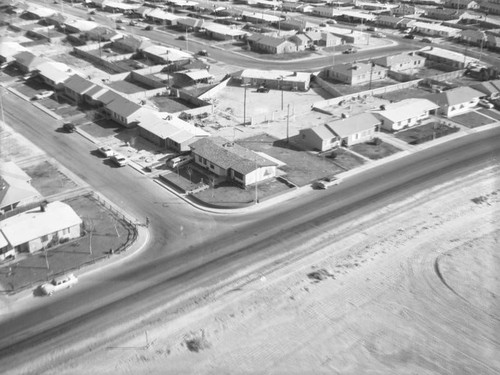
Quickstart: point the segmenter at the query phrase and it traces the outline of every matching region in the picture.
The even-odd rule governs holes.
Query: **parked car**
[[[350,48],[345,50],[341,53],[345,54],[349,54],[356,53],[357,51],[357,50],[353,48]]]
[[[149,31],[153,30],[153,27],[151,25],[147,25],[149,26],[146,26],[144,30]]]
[[[117,18],[116,23],[123,23],[123,20],[122,19],[118,19]]]
[[[54,94],[54,91],[51,91],[47,90],[39,93],[34,96],[33,99],[38,100],[48,98]]]
[[[421,42],[426,43],[433,43],[433,41],[431,39],[427,38],[423,38],[421,41]]]
[[[131,20],[129,23],[130,26],[135,26],[137,23],[135,21]]]
[[[176,39],[181,40],[186,40],[187,39],[185,35],[181,35]]]
[[[328,24],[337,24],[337,21],[333,19],[330,19],[325,22]]]
[[[92,9],[89,13],[89,14],[94,15],[97,13],[93,10]]]
[[[68,133],[72,133],[76,131],[76,126],[72,123],[65,123],[63,126],[63,130]]]
[[[490,102],[488,100],[482,99],[480,101],[479,99],[478,105],[485,108],[492,109],[494,108],[494,105]]]
[[[118,153],[114,153],[111,157],[110,155],[110,160],[115,164],[120,167],[126,166],[128,164],[129,160],[124,156]]]
[[[41,292],[45,295],[49,296],[58,291],[63,289],[70,288],[75,285],[76,285],[78,281],[77,277],[72,274],[68,274],[63,276],[57,277],[48,283],[42,284],[40,288]]]
[[[88,17],[88,21],[95,21],[94,17],[90,16]]]
[[[385,38],[386,36],[386,35],[380,32],[377,32],[373,34],[375,37],[381,38]]]
[[[334,176],[329,176],[331,177],[326,177],[322,179],[315,181],[312,186],[315,189],[325,190],[332,186],[339,185],[342,180]]]
[[[495,109],[500,110],[500,99],[495,99],[490,102],[494,105],[494,107]]]
[[[368,26],[367,31],[377,31],[377,28],[372,26],[370,27],[369,28]]]
[[[415,39],[415,36],[412,34],[408,34],[403,37],[405,39]]]
[[[125,30],[125,28],[121,25],[117,25],[116,28],[118,30]]]
[[[190,155],[181,155],[168,160],[167,165],[167,167],[174,168],[176,168],[182,166],[191,162],[192,158],[192,156]]]
[[[327,26],[325,22],[324,24],[323,22],[318,25],[321,27],[326,27]]]
[[[97,151],[103,156],[106,157],[110,157],[114,155],[114,151],[108,146],[100,146]]]
[[[271,90],[267,87],[262,85],[258,87],[257,90],[258,93],[267,93]]]
[[[200,56],[209,56],[209,53],[205,50],[201,50],[196,53]]]

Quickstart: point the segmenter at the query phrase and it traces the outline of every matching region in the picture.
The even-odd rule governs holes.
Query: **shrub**
[[[369,142],[373,145],[377,146],[381,144],[382,142],[382,140],[380,138],[376,137],[374,138]]]

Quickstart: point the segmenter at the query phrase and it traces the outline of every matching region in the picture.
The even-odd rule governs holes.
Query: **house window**
[[[41,237],[41,241],[44,242],[48,241],[48,235],[44,235]]]

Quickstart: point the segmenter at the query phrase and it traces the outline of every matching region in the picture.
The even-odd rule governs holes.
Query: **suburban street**
[[[83,277],[79,286],[63,296],[36,300],[31,310],[4,315],[0,327],[3,334],[0,340],[0,368],[13,368],[17,364],[50,352],[55,347],[67,347],[84,339],[105,339],[99,335],[107,328],[121,326],[125,329],[141,315],[179,296],[215,281],[222,280],[248,265],[280,254],[293,256],[294,245],[310,237],[406,197],[426,188],[499,162],[500,154],[500,128],[473,134],[392,162],[350,178],[334,189],[319,192],[315,191],[280,206],[248,214],[218,215],[197,210],[131,168],[112,168],[90,153],[96,146],[77,134],[56,133],[58,126],[52,118],[8,92],[3,98],[6,122],[18,132],[39,146],[50,156],[75,173],[93,189],[101,193],[141,221],[147,216],[151,219],[151,240],[147,249],[129,261]],[[75,356],[75,352],[68,351],[68,356]],[[363,230],[354,226],[351,231]]]

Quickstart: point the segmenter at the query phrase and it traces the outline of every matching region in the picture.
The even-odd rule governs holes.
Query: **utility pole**
[[[246,84],[242,84],[242,85],[244,88],[244,107],[243,122],[244,127],[246,124],[246,99],[247,95],[246,92],[247,88],[249,85],[247,82]]]
[[[255,157],[255,174],[256,178],[255,187],[255,204],[258,204],[258,171],[257,158],[257,154]]]
[[[370,75],[369,90],[371,90],[372,86],[372,80],[373,68],[375,64],[372,62],[370,62],[371,66],[370,71]]]
[[[289,144],[289,116],[290,108],[290,104],[288,104],[287,107],[287,122],[286,135],[287,139],[286,143]]]

